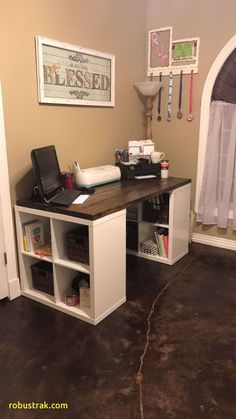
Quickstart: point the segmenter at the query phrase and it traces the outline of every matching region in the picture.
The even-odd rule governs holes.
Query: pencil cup
[[[74,176],[72,172],[62,172],[61,174],[62,178],[63,186],[65,189],[73,189],[74,187]]]

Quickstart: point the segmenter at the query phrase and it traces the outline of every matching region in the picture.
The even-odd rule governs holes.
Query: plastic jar
[[[168,172],[169,166],[169,160],[162,160],[161,163],[161,178],[168,178],[168,174],[169,170]]]

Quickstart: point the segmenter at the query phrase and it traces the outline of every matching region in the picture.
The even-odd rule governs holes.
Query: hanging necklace
[[[183,70],[181,70],[180,76],[179,93],[178,111],[177,116],[178,119],[181,119],[183,114],[182,113],[181,109],[182,107],[182,93],[183,77]]]
[[[193,120],[192,110],[193,106],[193,74],[194,74],[192,69],[191,73],[190,84],[189,101],[189,113],[187,117],[187,121],[190,122]]]
[[[162,89],[159,89],[158,102],[158,113],[157,120],[160,121],[161,121],[161,93]],[[160,83],[162,80],[162,73],[160,73],[159,78]]]
[[[173,76],[171,71],[169,74],[169,84],[168,99],[167,116],[167,121],[170,122],[171,122],[172,116],[172,111],[171,107],[172,99],[172,88]]]

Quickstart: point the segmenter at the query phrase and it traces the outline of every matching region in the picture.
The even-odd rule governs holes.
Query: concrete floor
[[[5,301],[0,302],[0,418],[47,418],[104,419],[236,419],[236,261],[235,252],[200,245],[192,244],[188,255],[171,267],[129,256],[127,260],[127,302],[99,324],[93,326],[22,297],[11,302]],[[68,403],[68,410],[21,409],[15,410],[8,408],[8,403]]]

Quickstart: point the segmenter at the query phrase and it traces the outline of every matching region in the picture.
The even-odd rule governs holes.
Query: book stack
[[[154,232],[156,240],[158,250],[158,254],[162,257],[168,257],[168,229],[164,228],[156,228],[158,229]]]
[[[34,252],[36,248],[37,249],[45,245],[44,238],[44,236],[43,223],[37,220],[33,220],[22,224],[23,245],[23,249],[28,252]]]

